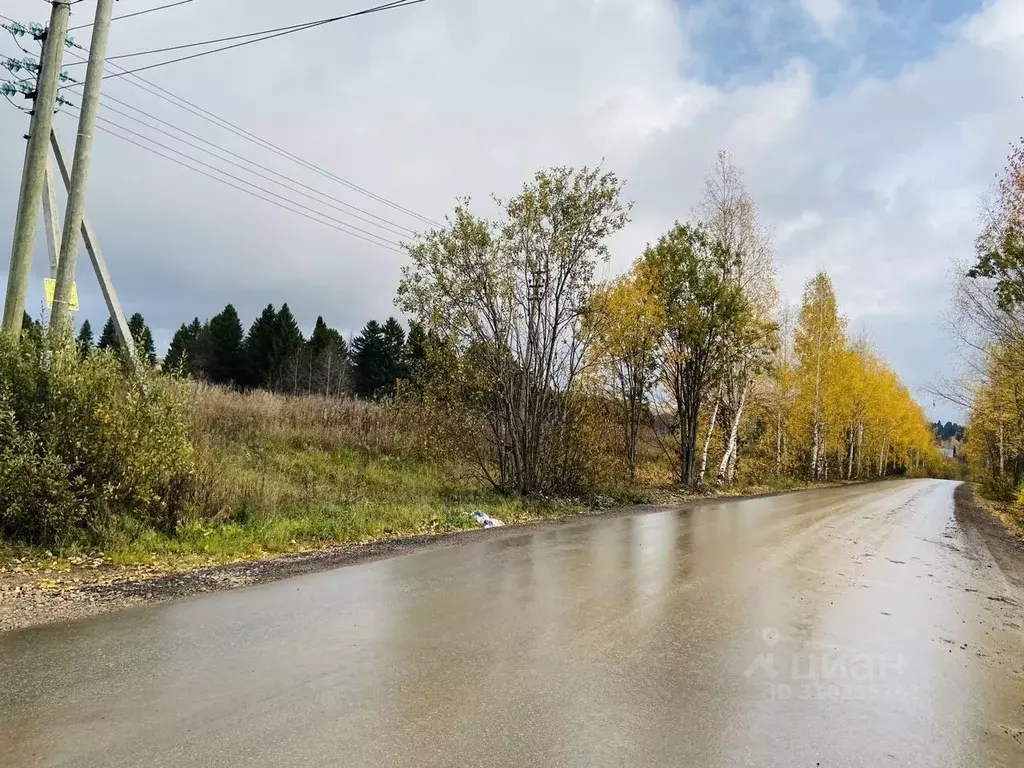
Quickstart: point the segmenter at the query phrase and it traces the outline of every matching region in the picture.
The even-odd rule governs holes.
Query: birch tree
[[[728,278],[735,255],[701,226],[678,224],[645,251],[638,268],[645,279],[649,281],[662,309],[664,320],[661,382],[668,401],[674,409],[674,455],[678,479],[683,485],[695,485],[698,430],[700,410],[715,382],[716,373],[724,361],[727,336],[749,311],[749,305],[736,282]]]
[[[773,317],[778,299],[775,277],[776,271],[770,233],[759,221],[757,207],[742,178],[742,174],[727,152],[720,151],[715,163],[705,178],[705,194],[695,213],[711,235],[733,256],[728,265],[726,278],[736,284],[749,305],[749,311],[743,315],[743,324],[733,328],[727,346],[727,363],[722,370],[721,395],[714,403],[709,435],[713,431],[720,409],[726,417],[724,424],[726,439],[717,477],[719,484],[733,480],[738,454],[738,438],[746,404],[756,378],[768,370],[777,338]],[[707,463],[707,450],[702,455],[702,467]]]
[[[831,405],[828,394],[835,391],[837,364],[845,348],[845,322],[839,314],[836,299],[831,281],[825,273],[818,273],[805,287],[795,338],[795,352],[798,363],[797,375],[800,400],[804,406],[809,432],[808,471],[813,479],[824,479],[827,475],[826,457],[829,437],[826,417]]]

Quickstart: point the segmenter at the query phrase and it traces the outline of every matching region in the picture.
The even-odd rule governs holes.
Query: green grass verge
[[[275,445],[238,444],[209,453],[201,474],[206,504],[221,510],[212,516],[195,515],[181,521],[173,537],[125,519],[91,537],[51,550],[0,543],[0,560],[22,559],[61,561],[102,551],[104,562],[116,565],[151,565],[168,572],[397,537],[445,533],[477,527],[470,513],[478,509],[509,524],[589,512],[583,503],[559,500],[530,500],[506,497],[481,487],[480,481],[439,465],[345,448],[333,451],[284,449]]]

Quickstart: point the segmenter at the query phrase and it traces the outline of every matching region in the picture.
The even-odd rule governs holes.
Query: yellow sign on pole
[[[56,282],[54,279],[46,278],[44,281],[44,289],[47,308],[52,309],[55,292]],[[79,310],[79,300],[77,290],[77,284],[72,281],[69,302],[69,306],[72,311]]]

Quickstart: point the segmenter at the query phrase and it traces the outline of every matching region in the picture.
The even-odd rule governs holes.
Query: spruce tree
[[[351,352],[348,342],[339,333],[336,345],[331,358],[331,375],[327,377],[327,394],[332,394],[340,396],[346,394],[351,394],[353,390],[352,379],[352,363]]]
[[[76,344],[79,350],[80,356],[84,359],[92,349],[94,340],[93,333],[90,322],[87,318],[83,322],[76,339]]]
[[[192,340],[188,326],[182,324],[174,335],[165,356],[163,367],[166,372],[185,372],[185,365],[188,354],[189,345]]]
[[[332,330],[335,335],[337,332],[327,326],[322,316],[318,316],[312,333],[308,343],[310,349],[314,357],[318,356],[332,341]]]
[[[99,340],[96,347],[101,350],[113,350],[118,348],[119,344],[114,325],[113,319],[108,317],[101,332]]]
[[[22,338],[30,338],[38,342],[42,340],[43,334],[42,324],[32,319],[28,312],[23,312],[22,333]]]
[[[254,388],[269,387],[272,370],[273,358],[273,342],[274,332],[277,322],[277,312],[273,305],[268,305],[250,327],[244,343],[245,369],[245,386]]]
[[[388,377],[387,346],[383,329],[377,321],[370,320],[353,342],[352,349],[353,375],[356,394],[362,397],[370,398],[384,395]]]
[[[326,325],[322,317],[318,317],[313,332],[307,345],[309,372],[308,390],[327,395],[339,395],[344,391],[348,377],[348,352],[347,345],[338,331]]]
[[[219,384],[237,386],[244,383],[243,328],[234,305],[228,304],[222,312],[211,319],[208,324],[205,335],[206,353],[207,351],[206,375],[211,382]]]
[[[304,345],[304,339],[300,328],[288,305],[284,303],[277,315],[273,331],[272,358],[272,380],[271,385],[273,389],[293,392],[298,390],[301,377],[301,367],[300,354]]]
[[[142,336],[145,328],[145,322],[141,313],[137,312],[128,319],[128,328],[134,341],[137,345],[141,343]]]
[[[197,378],[209,381],[212,362],[212,355],[210,346],[209,321],[201,322],[196,317],[188,328],[192,338],[189,350],[189,357],[191,361],[189,365],[190,374]]]
[[[418,392],[422,392],[424,381],[427,375],[428,341],[428,336],[422,324],[415,320],[411,320],[404,350],[404,376]]]
[[[142,358],[148,361],[151,366],[156,364],[156,360],[155,347],[151,331],[145,322],[141,313],[136,312],[129,319],[128,324],[129,330],[139,353]]]
[[[407,378],[405,354],[406,335],[404,329],[399,321],[393,317],[389,317],[383,327],[384,347],[384,380],[381,395],[391,396],[395,393],[397,381]]]

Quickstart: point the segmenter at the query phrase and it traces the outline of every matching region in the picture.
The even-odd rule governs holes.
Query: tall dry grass
[[[191,413],[196,469],[190,488],[188,511],[172,536],[147,528],[124,528],[104,548],[114,561],[164,563],[172,567],[212,563],[402,535],[443,532],[474,526],[470,511],[478,509],[510,522],[582,511],[578,506],[560,502],[532,502],[498,495],[473,472],[429,450],[430,423],[416,406],[254,392],[244,393],[198,384],[193,388]]]
[[[193,393],[193,421],[198,439],[213,444],[245,443],[250,444],[268,443],[300,450],[314,449],[327,450],[346,448],[362,450],[372,454],[388,453],[406,455],[416,450],[418,432],[409,409],[349,398],[282,395],[260,390],[241,392],[197,383]]]

